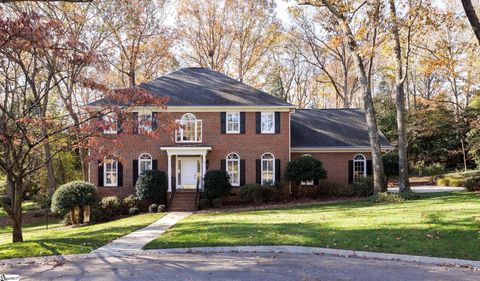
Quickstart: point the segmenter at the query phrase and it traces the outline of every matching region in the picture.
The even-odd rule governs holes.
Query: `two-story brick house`
[[[224,169],[229,173],[234,189],[248,183],[271,184],[282,180],[285,168],[290,159],[308,154],[318,158],[324,163],[330,181],[347,182],[368,174],[370,157],[368,137],[363,113],[358,110],[297,110],[295,106],[222,74],[205,68],[185,68],[141,85],[152,93],[170,98],[166,109],[146,106],[130,108],[128,113],[135,118],[152,119],[149,129],[136,126],[109,129],[104,132],[114,141],[122,144],[116,153],[118,157],[109,160],[108,155],[92,155],[89,167],[89,181],[97,185],[101,194],[124,197],[135,193],[135,181],[142,172],[149,169],[160,169],[168,174],[169,191],[194,190],[202,184],[201,180],[207,170]],[[142,134],[141,130],[150,130],[157,125],[157,116],[166,112],[182,126],[171,134],[164,134],[153,140]],[[105,104],[106,100],[99,100],[88,106],[99,107]],[[388,142],[382,135],[382,143],[385,149],[391,148]]]

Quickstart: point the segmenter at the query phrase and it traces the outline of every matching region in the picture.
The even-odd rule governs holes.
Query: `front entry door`
[[[194,189],[196,188],[197,180],[198,176],[200,175],[200,171],[199,158],[195,157],[184,157],[179,159],[178,165],[178,169],[180,173],[179,177],[181,180],[179,183],[179,188]]]

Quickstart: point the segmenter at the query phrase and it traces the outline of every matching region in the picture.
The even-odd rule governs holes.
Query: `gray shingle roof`
[[[362,146],[366,147],[370,146],[365,115],[363,111],[358,109],[306,109],[297,111],[291,115],[291,142],[292,147],[304,148],[309,147],[343,147]],[[390,146],[389,142],[380,132],[380,138],[382,147]]]
[[[158,95],[171,97],[166,106],[292,106],[278,98],[240,82],[221,73],[207,68],[184,68],[146,83],[143,83],[139,86]],[[100,106],[109,102],[105,100],[99,100],[89,104],[92,106]]]

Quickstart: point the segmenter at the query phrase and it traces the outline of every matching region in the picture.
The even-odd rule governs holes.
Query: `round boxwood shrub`
[[[101,203],[101,208],[107,218],[113,218],[121,214],[121,203],[118,197],[116,196],[109,196],[107,197],[102,198]]]
[[[321,179],[325,179],[327,177],[327,173],[323,166],[321,161],[311,156],[307,155],[293,160],[288,163],[285,172],[285,179],[295,182],[298,186],[302,182],[306,182],[310,180],[317,181]]]
[[[149,213],[156,213],[158,210],[158,204],[151,204],[148,209]]]
[[[227,172],[223,170],[211,170],[206,173],[204,179],[204,191],[203,196],[211,202],[216,198],[220,198],[225,195],[229,194],[231,189],[230,178]]]
[[[52,203],[51,208],[52,212],[58,213],[64,215],[76,207],[83,209],[84,206],[91,205],[95,204],[97,202],[96,189],[94,185],[90,183],[82,181],[75,181],[68,183],[61,186],[56,190],[52,198]]]
[[[140,212],[139,208],[135,207],[133,207],[129,209],[128,214],[131,215],[135,215],[139,213]]]
[[[168,187],[167,178],[166,174],[162,171],[154,170],[150,170],[144,172],[138,179],[136,185],[136,191],[137,197],[141,200],[149,200],[156,203],[166,205],[167,201],[167,195]]]

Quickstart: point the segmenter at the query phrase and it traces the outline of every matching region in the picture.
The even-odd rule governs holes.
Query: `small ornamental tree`
[[[83,219],[84,207],[86,206],[95,204],[97,202],[97,198],[96,189],[94,185],[90,183],[81,181],[74,181],[63,185],[58,188],[53,195],[51,208],[52,212],[58,213],[64,215],[70,212],[72,221],[72,223],[76,223],[77,221],[73,214],[75,208],[79,208],[79,215],[78,222],[83,224]]]
[[[286,179],[294,182],[302,188],[302,183],[306,183],[308,181],[317,181],[321,179],[325,179],[327,175],[326,171],[323,167],[322,162],[318,160],[311,156],[305,156],[295,159],[288,163],[285,173],[285,177]]]
[[[162,171],[156,170],[150,170],[144,172],[138,179],[136,185],[136,193],[137,197],[141,200],[148,200],[160,204],[166,204],[167,200],[167,195],[168,187],[167,178],[166,174]]]
[[[219,198],[225,195],[229,194],[231,189],[230,178],[227,172],[223,170],[213,170],[206,172],[204,179],[204,190],[203,194],[211,203],[214,199]]]

